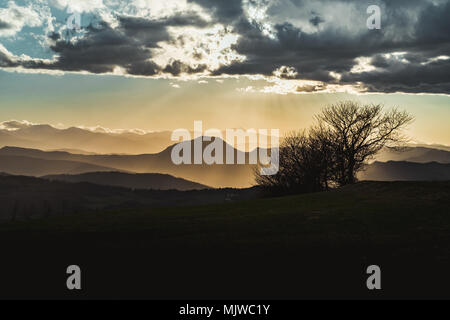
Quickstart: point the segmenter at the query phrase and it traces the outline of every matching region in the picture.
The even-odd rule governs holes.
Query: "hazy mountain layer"
[[[31,157],[50,160],[60,160],[81,162],[126,171],[140,173],[159,173],[168,174],[212,187],[233,187],[240,188],[249,187],[254,184],[253,171],[253,165],[243,164],[216,165],[198,164],[184,164],[178,165],[174,164],[171,158],[171,153],[173,146],[172,146],[159,153],[155,154],[129,155],[85,155],[73,154],[65,152],[46,152],[39,150],[10,147],[0,148],[0,155],[9,155]],[[240,153],[248,160],[248,153],[244,154],[238,150],[234,150],[235,160]],[[44,173],[40,174],[32,174],[40,176],[57,173]],[[90,170],[93,171],[113,171],[111,170]],[[72,173],[70,172],[60,172],[57,174],[64,173]],[[222,140],[225,149],[226,145]]]
[[[123,171],[139,173],[156,173],[167,174],[212,187],[232,187],[239,188],[252,186],[254,182],[254,165],[248,165],[249,154],[234,149],[235,158],[240,154],[244,156],[247,164],[214,165],[200,164],[186,164],[176,165],[172,162],[171,153],[174,146],[170,146],[161,152],[156,154],[124,155],[74,154],[60,151],[46,152],[41,150],[7,147],[0,149],[0,157],[11,156],[20,157],[17,162],[10,158],[4,158],[10,160],[0,164],[0,171],[8,173],[40,176],[54,174],[75,174],[100,171]],[[448,166],[442,165],[449,162],[450,151],[439,150],[421,147],[409,147],[399,151],[386,148],[376,158],[388,161],[394,158],[397,162],[380,163],[379,161],[368,166],[366,171],[360,173],[358,178],[366,180],[442,180],[449,179],[447,174]],[[125,186],[134,187],[132,182],[126,182]],[[203,150],[210,143],[203,142]],[[225,151],[228,145],[222,141]],[[46,162],[43,160],[56,161],[64,162]],[[39,161],[31,159],[33,158],[40,159]],[[429,162],[437,162],[430,165]],[[159,188],[165,188],[164,184]],[[139,185],[145,187],[144,183]],[[224,154],[224,163],[226,158]],[[119,186],[121,182],[117,182]]]
[[[126,154],[152,153],[159,152],[174,142],[170,140],[171,132],[159,132],[140,134],[129,132],[120,133],[100,132],[95,132],[90,130],[73,127],[66,129],[61,129],[55,128],[49,125],[17,125],[17,130],[0,130],[0,147],[11,145],[27,148],[34,148],[44,150],[70,149],[81,150],[84,152],[103,153],[109,154],[113,153]]]
[[[443,164],[435,162],[425,163],[417,163],[401,161],[399,162],[390,161],[386,162],[376,162],[366,167],[366,169],[359,173],[359,179],[364,180],[389,181],[408,181],[437,180],[450,180],[450,164]]]
[[[53,174],[77,174],[96,171],[111,171],[115,169],[99,165],[68,160],[50,160],[24,156],[6,155],[0,155],[0,171],[10,174],[32,176],[39,176]]]
[[[420,146],[421,147],[405,147],[398,150],[391,148],[385,148],[376,156],[376,160],[384,162],[389,161],[403,161],[425,163],[429,162],[450,163],[450,151]]]
[[[135,189],[173,190],[178,190],[182,191],[191,190],[199,190],[209,188],[206,186],[183,179],[164,174],[153,173],[143,174],[133,174],[117,172],[92,172],[76,175],[50,175],[42,177],[51,180],[64,181],[73,183],[80,182],[88,182],[101,185],[105,185],[123,187]]]

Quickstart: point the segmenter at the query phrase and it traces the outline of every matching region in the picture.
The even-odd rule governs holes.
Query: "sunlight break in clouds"
[[[241,62],[245,60],[244,56],[240,55],[231,48],[238,41],[238,35],[234,34],[231,30],[219,25],[215,25],[214,27],[206,29],[188,28],[177,28],[173,27],[168,30],[176,41],[164,42],[159,43],[160,48],[154,49],[155,55],[153,61],[161,66],[166,66],[175,61],[180,61],[186,66],[194,70],[203,65],[208,66],[202,73],[199,69],[199,73],[206,75],[211,71],[216,70],[223,65],[229,65],[235,62]]]
[[[380,8],[381,30],[370,30],[366,25],[368,3],[355,0],[279,1],[256,0],[229,1],[217,0],[133,0],[125,1],[103,0],[48,0],[22,0],[15,2],[11,1],[0,4],[0,69],[25,73],[51,73],[110,74],[130,77],[163,78],[198,81],[202,78],[264,78],[269,85],[259,92],[286,94],[303,92],[349,92],[443,94],[450,94],[450,58],[448,60],[450,0],[436,1],[432,0],[399,2],[379,0],[372,4]],[[83,15],[81,30],[69,30],[66,21],[75,10]],[[284,65],[296,71],[295,75],[278,74],[273,70],[280,70]]]

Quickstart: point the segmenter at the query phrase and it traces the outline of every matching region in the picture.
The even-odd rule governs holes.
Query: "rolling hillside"
[[[172,190],[171,189],[183,191],[192,190],[199,190],[209,188],[206,186],[183,179],[164,174],[151,173],[147,174],[132,174],[117,172],[91,172],[77,175],[52,175],[44,176],[45,179],[75,183],[80,182],[87,182],[100,185],[104,185],[122,187],[136,189]]]
[[[0,173],[0,201],[1,205],[0,220],[6,221],[55,216],[79,213],[91,213],[95,211],[112,209],[125,210],[135,208],[149,208],[175,206],[185,206],[218,203],[233,202],[245,199],[252,199],[260,197],[260,191],[256,188],[239,190],[233,189],[205,189],[201,186],[190,182],[170,177],[169,180],[185,187],[194,186],[204,190],[179,191],[175,190],[145,190],[95,184],[86,182],[73,183],[25,176],[17,176]],[[139,183],[147,183],[152,176],[144,176],[138,179]],[[115,173],[111,176],[108,172],[104,179],[114,178]],[[121,183],[137,183],[135,179],[130,182],[125,180]],[[103,175],[93,175],[97,178]],[[167,177],[161,177],[167,181]]]
[[[88,276],[95,279],[82,292],[89,297],[112,298],[228,299],[233,298],[273,299],[379,297],[365,287],[367,265],[380,264],[382,272],[382,298],[411,297],[418,298],[449,297],[450,237],[450,182],[363,182],[334,191],[277,198],[253,200],[230,204],[184,207],[118,210],[0,224],[0,248],[2,255],[1,274],[20,274],[20,279],[9,277],[2,282],[2,287],[10,296],[70,297],[60,280],[63,267],[75,262],[81,265]],[[26,272],[32,264],[34,272]]]

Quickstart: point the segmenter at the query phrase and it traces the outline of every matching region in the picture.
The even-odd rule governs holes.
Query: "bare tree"
[[[279,169],[277,174],[273,175],[261,175],[258,167],[255,171],[255,177],[258,185],[271,189],[272,192],[279,193],[306,192],[322,191],[328,189],[329,180],[328,171],[330,164],[331,157],[326,156],[331,154],[328,147],[328,142],[319,135],[320,130],[309,135],[305,132],[293,132],[288,134],[283,140],[279,149]]]
[[[371,158],[386,145],[395,145],[406,140],[401,131],[414,119],[407,112],[394,109],[384,111],[382,105],[364,105],[351,101],[345,101],[326,108],[316,118],[318,123],[308,131],[293,133],[288,134],[281,143],[279,151],[279,170],[277,174],[272,176],[261,175],[258,167],[255,172],[256,181],[258,185],[271,189],[279,193],[310,192],[326,190],[330,187],[340,186],[356,182],[356,174],[367,162]]]
[[[345,101],[330,106],[324,109],[321,114],[316,117],[319,123],[320,128],[326,131],[326,138],[332,147],[334,154],[334,169],[333,167],[334,179],[340,185],[344,185],[356,182],[356,173],[362,168],[366,161],[370,159],[386,145],[394,145],[407,140],[402,134],[402,130],[415,119],[405,111],[399,111],[395,108],[384,112],[383,106],[379,104],[374,104],[362,105],[357,102],[351,101]]]

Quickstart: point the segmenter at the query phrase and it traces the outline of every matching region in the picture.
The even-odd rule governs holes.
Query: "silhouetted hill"
[[[80,154],[87,154],[91,153],[102,154],[148,154],[160,152],[174,143],[171,139],[172,131],[151,132],[147,132],[138,129],[132,130],[109,130],[101,127],[93,128],[86,128],[72,127],[64,129],[56,128],[50,125],[44,124],[33,124],[26,121],[18,121],[12,120],[10,121],[0,122],[0,147],[13,145],[18,147],[45,150],[69,150],[69,152],[79,150],[83,152],[74,152]],[[243,148],[246,143],[238,148]]]
[[[419,146],[420,147],[405,147],[398,150],[394,148],[385,148],[376,156],[376,160],[381,162],[392,161],[403,161],[423,163],[432,162],[446,163],[450,163],[450,151],[445,150]]]
[[[235,164],[225,165],[187,164],[176,165],[172,162],[171,154],[174,144],[159,153],[153,154],[129,155],[98,155],[74,154],[60,151],[46,152],[41,150],[12,147],[5,147],[0,150],[0,155],[6,155],[23,156],[51,160],[59,160],[80,162],[108,168],[111,170],[88,170],[91,171],[123,171],[139,173],[158,173],[167,174],[212,187],[217,188],[229,187],[242,188],[250,187],[254,184],[253,165],[246,164],[240,165]],[[430,159],[434,161],[446,163],[450,152],[420,147],[414,148],[409,147],[401,151],[397,151],[387,148],[380,154],[378,158],[388,159],[393,158],[408,159],[409,164],[416,161],[418,165],[395,165],[391,164],[383,165],[374,163],[368,166],[367,170],[359,175],[360,179],[393,181],[394,180],[420,180],[447,179],[445,166],[441,167],[437,164],[433,166],[419,166],[421,162]],[[243,155],[248,164],[249,154],[237,150],[220,140],[223,145],[224,153],[223,159],[225,164],[225,148],[232,148],[236,160],[239,154]],[[203,141],[203,151],[210,142]],[[74,172],[59,172],[55,174],[70,174]],[[193,145],[193,141],[187,141],[182,143]],[[444,174],[438,174],[444,169]],[[193,151],[191,158],[193,164]],[[24,172],[20,174],[30,174]]]
[[[443,164],[435,162],[425,163],[419,163],[400,161],[401,162],[391,161],[385,162],[375,162],[372,164],[367,166],[365,170],[361,172],[358,177],[362,180],[389,181],[401,180],[418,181],[427,180],[431,181],[438,180],[450,180],[450,164]]]
[[[92,164],[68,160],[50,160],[24,156],[4,155],[0,154],[0,171],[11,174],[16,175],[39,176],[53,174],[61,174],[65,173],[70,174],[76,174],[97,171],[110,171],[114,170],[113,168]]]
[[[55,160],[64,160],[82,162],[124,171],[140,173],[158,173],[167,174],[213,187],[218,188],[230,187],[239,188],[244,188],[252,186],[254,182],[253,173],[253,165],[243,164],[216,165],[198,164],[185,164],[177,165],[173,163],[171,157],[172,145],[159,153],[153,154],[131,155],[77,155],[62,151],[46,152],[41,150],[12,147],[5,147],[0,150],[0,155],[9,155],[33,157],[42,159]],[[247,161],[250,154],[242,152],[231,147],[221,140],[224,147],[224,158],[227,145],[232,149],[236,160],[239,154],[243,155]],[[203,142],[204,149],[210,142]],[[90,170],[93,171],[116,171],[114,170]],[[182,142],[190,145],[193,141]]]
[[[76,182],[88,182],[101,185],[105,185],[123,187],[137,189],[171,190],[171,189],[183,191],[190,190],[199,190],[209,188],[206,186],[183,179],[174,177],[170,175],[154,173],[142,174],[133,174],[117,172],[91,172],[77,175],[50,175],[42,177],[51,180],[64,181],[73,183]]]
[[[72,183],[24,176],[0,175],[0,219],[8,220],[77,213],[87,213],[98,210],[141,208],[149,208],[169,206],[183,206],[231,202],[259,197],[260,193],[259,189],[253,188],[240,190],[234,189],[209,189],[185,191],[171,190],[145,190],[93,184],[88,182]]]
[[[48,298],[69,298],[73,296],[60,281],[65,268],[76,261],[94,281],[82,288],[87,296],[109,299],[201,299],[205,297],[217,299],[296,299],[316,297],[337,299],[357,297],[374,298],[374,292],[366,288],[366,267],[375,263],[381,266],[383,297],[398,298],[400,293],[402,297],[423,298],[448,297],[450,250],[450,182],[362,182],[334,191],[255,200],[223,205],[119,210],[64,216],[0,224],[0,249],[2,260],[0,269],[4,275],[1,292],[7,297],[42,298],[44,289]],[[203,191],[192,191],[187,194],[205,193]],[[112,286],[111,279],[119,279]],[[216,189],[205,194],[216,194]],[[82,190],[87,184],[77,187]]]
[[[72,149],[60,148],[62,149],[48,150],[44,150],[42,151],[53,152],[65,152],[73,154],[94,155],[99,153],[92,152],[88,152],[83,150],[77,149]]]
[[[12,145],[24,147],[32,147],[34,142],[26,140],[19,137],[14,136],[11,132],[4,130],[0,130],[0,146]]]
[[[450,151],[450,146],[438,144],[429,144],[413,143],[409,143],[411,144],[407,144],[407,146],[412,147],[422,147],[432,149],[442,150],[446,151]]]

